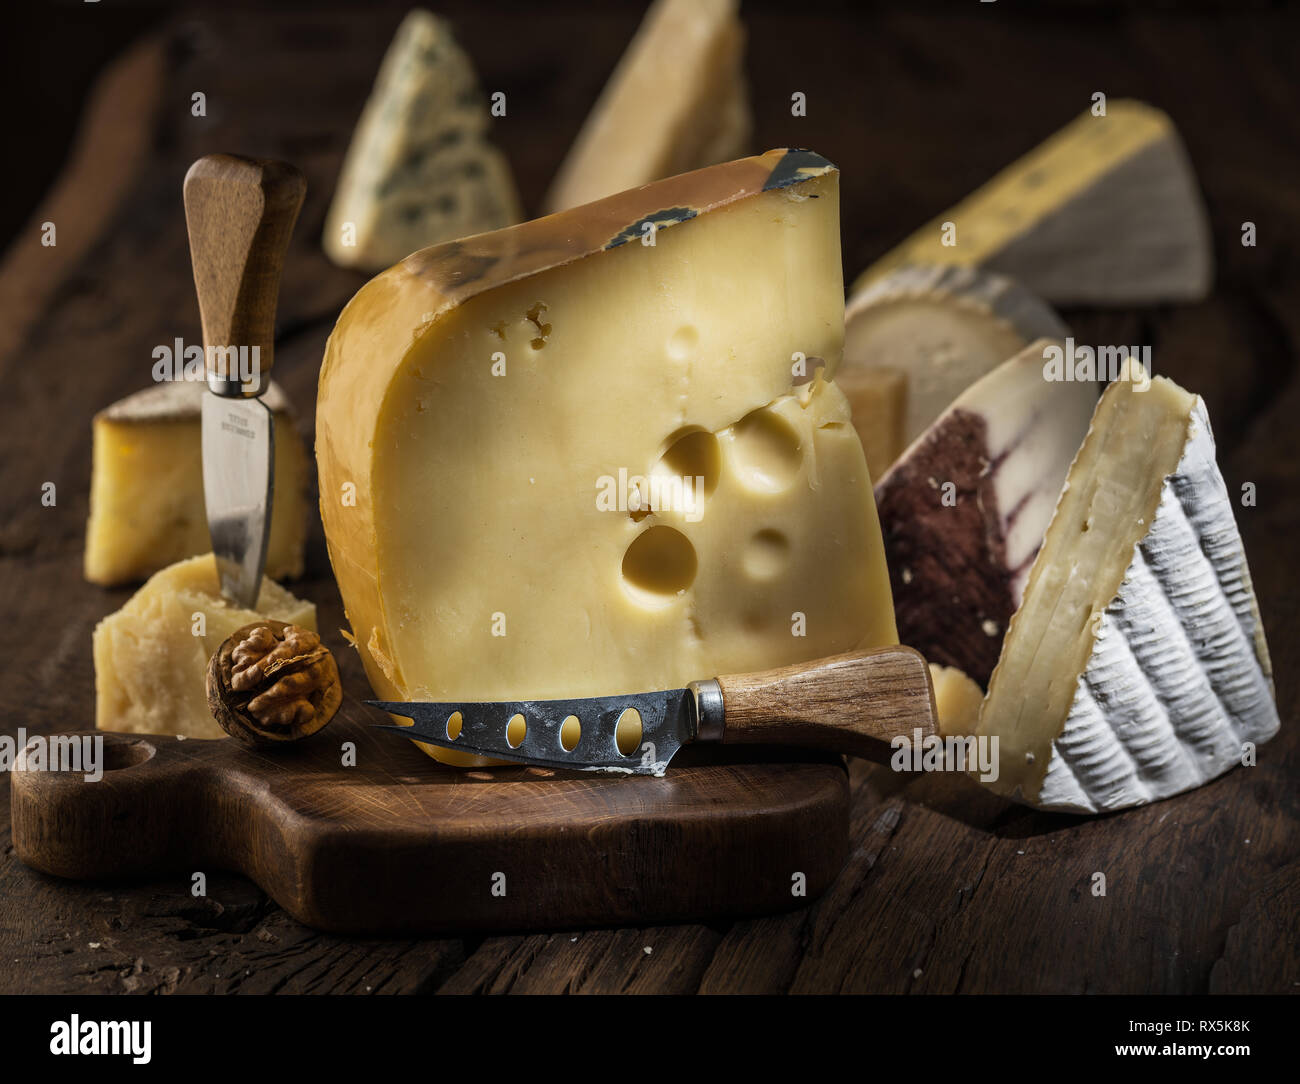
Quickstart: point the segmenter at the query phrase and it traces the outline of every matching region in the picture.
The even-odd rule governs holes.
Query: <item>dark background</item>
[[[329,937],[299,926],[247,880],[214,874],[208,900],[194,901],[175,875],[138,886],[64,882],[31,872],[12,855],[6,786],[0,786],[0,992],[459,991],[1292,992],[1300,986],[1300,682],[1300,598],[1294,564],[1300,528],[1300,274],[1300,99],[1297,9],[1271,4],[855,4],[752,0],[742,5],[757,149],[810,146],[841,166],[844,271],[850,276],[1087,108],[1092,92],[1140,98],[1166,109],[1184,137],[1209,209],[1217,261],[1214,294],[1199,304],[1062,311],[1080,342],[1152,345],[1154,368],[1206,398],[1229,491],[1254,482],[1258,504],[1236,509],[1274,658],[1282,733],[1261,750],[1260,764],[1163,803],[1097,819],[1043,814],[1007,803],[958,778],[907,781],[854,762],[850,860],[826,896],[790,915],[668,927],[379,941]],[[0,107],[8,149],[0,237],[16,238],[0,266],[0,465],[0,729],[81,730],[94,718],[90,630],[132,592],[92,588],[80,579],[94,411],[147,384],[152,344],[199,335],[179,191],[188,162],[216,149],[287,159],[303,167],[310,189],[284,269],[275,370],[310,436],[317,368],[337,312],[365,278],[328,265],[317,242],[351,129],[406,3],[154,6],[102,3],[7,7],[0,45]],[[487,1],[430,5],[451,19],[487,90],[506,90],[510,112],[492,130],[511,161],[526,207],[533,210],[644,11],[641,3],[531,4]],[[137,164],[118,177],[108,161],[75,171],[60,213],[58,249],[40,249],[34,211],[60,177],[96,76],[130,44],[156,28],[166,44],[165,69]],[[351,694],[368,691],[354,655],[334,632],[344,621],[317,522],[296,594],[312,600]],[[51,477],[59,482],[58,509],[42,508],[33,495]],[[1105,869],[1112,890],[1104,902],[1088,892],[1091,872]],[[209,94],[209,117],[189,116],[191,91]],[[790,117],[792,91],[807,94],[808,117]],[[1243,221],[1257,224],[1257,247],[1239,245]]]

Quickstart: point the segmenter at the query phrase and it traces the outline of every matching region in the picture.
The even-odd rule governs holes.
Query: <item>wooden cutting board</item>
[[[848,855],[849,792],[846,769],[838,758],[787,750],[683,749],[664,778],[603,776],[521,767],[460,771],[436,763],[406,741],[370,728],[388,717],[348,698],[336,718],[320,735],[273,754],[249,751],[230,741],[104,733],[104,777],[88,783],[79,772],[16,771],[11,774],[13,844],[19,859],[40,871],[77,880],[176,874],[189,886],[193,873],[227,868],[247,875],[303,924],[336,932],[395,933],[644,924],[785,911],[814,899],[830,885]],[[343,766],[346,743],[355,743],[355,766]]]

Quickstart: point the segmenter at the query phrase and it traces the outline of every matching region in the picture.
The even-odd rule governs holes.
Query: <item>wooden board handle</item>
[[[255,393],[264,391],[273,363],[274,323],[283,258],[305,195],[305,178],[292,164],[213,153],[195,161],[184,178],[184,199],[193,271],[200,309],[208,375],[221,375],[223,355],[214,354],[214,348],[246,348],[249,359],[257,349]]]
[[[717,678],[723,695],[724,725],[721,740],[725,743],[758,743],[785,744],[823,750],[879,761],[888,761],[891,738],[901,734],[911,739],[918,729],[923,738],[935,733],[937,716],[933,690],[926,660],[912,648],[897,646],[865,652],[857,651],[766,671]]]

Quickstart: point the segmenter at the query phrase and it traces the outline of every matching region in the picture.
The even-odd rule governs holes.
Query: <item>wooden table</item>
[[[853,14],[834,6],[748,3],[757,149],[787,144],[815,147],[843,168],[845,269],[848,275],[1086,107],[1093,90],[1144,98],[1169,110],[1183,131],[1212,212],[1219,274],[1214,298],[1197,306],[1064,313],[1081,341],[1153,345],[1154,366],[1207,398],[1230,491],[1254,482],[1258,503],[1238,510],[1274,658],[1283,729],[1253,767],[1156,806],[1094,819],[1034,813],[949,776],[902,783],[885,771],[855,764],[851,857],[829,894],[797,913],[736,923],[413,941],[358,940],[322,935],[296,924],[241,877],[210,874],[208,899],[195,900],[183,875],[150,884],[68,884],[23,868],[9,846],[6,786],[0,790],[0,992],[302,992],[639,991],[1108,992],[1289,991],[1300,987],[1297,678],[1300,641],[1297,582],[1300,310],[1300,98],[1292,56],[1300,18],[1280,10],[1154,18],[1103,7],[1018,14],[1005,5],[961,5],[959,14]],[[90,419],[99,407],[148,383],[153,345],[200,336],[179,193],[189,161],[217,148],[290,159],[303,167],[311,187],[285,271],[276,372],[310,428],[317,369],[332,321],[362,279],[328,265],[317,244],[342,152],[401,8],[266,15],[211,8],[154,27],[108,68],[88,99],[77,151],[0,268],[0,360],[7,397],[0,441],[5,483],[0,492],[0,704],[5,732],[85,728],[94,717],[90,630],[130,594],[86,585],[80,575],[90,469]],[[508,116],[496,123],[527,203],[533,207],[639,16],[636,5],[586,15],[574,4],[541,15],[528,5],[444,5],[478,64],[485,89],[508,92]],[[317,523],[299,593],[314,600],[351,692],[366,694],[365,678],[336,631],[344,621]],[[62,14],[65,34],[109,33],[109,4]],[[57,247],[40,246],[40,222],[57,223]],[[807,94],[808,117],[790,117],[792,91]],[[1258,246],[1239,244],[1244,221],[1257,223]],[[191,115],[193,92],[206,93],[206,117]],[[1107,895],[1090,893],[1093,872],[1106,873]],[[56,506],[40,503],[45,481],[57,484]]]

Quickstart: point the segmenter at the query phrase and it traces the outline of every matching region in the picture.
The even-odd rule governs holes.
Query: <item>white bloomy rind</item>
[[[1094,647],[1060,736],[1054,741],[1050,763],[1035,805],[1042,808],[1094,813],[1148,803],[1200,786],[1242,762],[1243,744],[1267,741],[1279,728],[1270,665],[1243,550],[1226,486],[1216,465],[1214,441],[1204,403],[1198,398],[1190,419],[1188,439],[1176,471],[1165,480],[1154,523],[1137,546],[1118,593],[1100,617]]]

